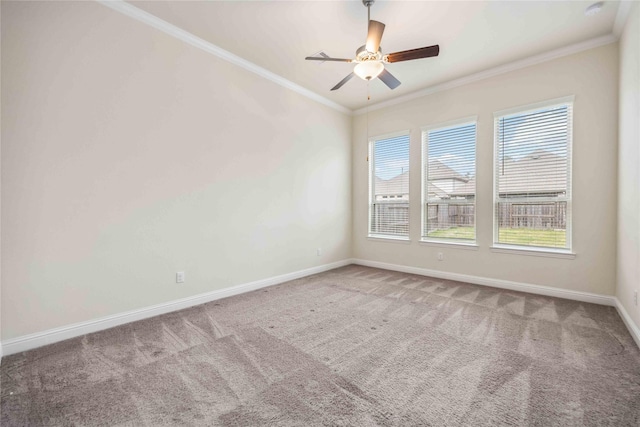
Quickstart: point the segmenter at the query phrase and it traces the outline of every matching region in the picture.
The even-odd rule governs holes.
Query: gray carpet
[[[640,353],[614,308],[435,279],[352,265],[314,276],[89,335],[5,358],[1,367],[1,425],[73,425],[368,426],[609,425],[640,426]]]

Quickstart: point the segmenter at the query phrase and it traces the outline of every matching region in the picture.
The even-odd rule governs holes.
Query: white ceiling
[[[436,44],[440,44],[440,55],[436,57],[386,65],[387,69],[403,83],[392,92],[378,79],[369,83],[371,103],[378,103],[484,70],[576,43],[612,33],[619,5],[619,1],[606,1],[600,14],[585,17],[584,9],[595,1],[378,1],[371,7],[371,18],[387,24],[381,45],[384,54]],[[363,108],[367,103],[367,82],[355,77],[339,90],[331,93],[330,88],[352,71],[353,64],[305,61],[304,57],[323,51],[333,57],[353,58],[358,47],[365,43],[367,28],[367,11],[360,0],[347,1],[129,1],[135,6],[299,85],[350,109]]]

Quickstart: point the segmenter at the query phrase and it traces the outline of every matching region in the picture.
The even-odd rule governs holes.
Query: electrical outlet
[[[634,292],[634,303],[637,307],[638,303],[638,292],[636,289]]]
[[[439,261],[443,261],[444,259],[444,254],[442,252],[438,252],[437,254],[437,258]]]
[[[317,248],[317,256],[321,256],[322,254],[322,248]]]
[[[177,272],[176,275],[176,283],[184,283],[185,281],[185,272]]]

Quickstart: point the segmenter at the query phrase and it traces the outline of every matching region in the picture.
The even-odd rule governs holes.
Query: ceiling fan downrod
[[[368,13],[368,24],[370,20],[370,7],[374,4],[375,0],[362,0],[363,5],[366,7],[367,7]]]

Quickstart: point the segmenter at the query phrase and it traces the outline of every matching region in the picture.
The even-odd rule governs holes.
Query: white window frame
[[[573,252],[572,213],[572,178],[573,162],[572,158],[573,152],[573,116],[575,105],[575,95],[563,97],[502,110],[494,112],[494,140],[493,163],[493,244],[490,249],[494,252],[573,259],[577,255]],[[497,172],[499,168],[498,161],[499,144],[498,135],[498,124],[501,117],[531,113],[541,109],[557,107],[569,105],[571,113],[568,118],[567,165],[567,190],[564,198],[567,204],[566,223],[566,248],[559,248],[517,245],[498,242],[499,238],[499,222],[497,216],[497,210],[500,202],[499,191],[499,181]],[[546,201],[542,197],[535,200]],[[523,197],[521,201],[530,201]],[[562,199],[552,199],[557,201]],[[513,200],[518,201],[515,197]]]
[[[408,235],[404,236],[387,234],[380,234],[372,233],[372,208],[375,197],[375,186],[373,185],[375,176],[374,166],[375,164],[375,152],[374,147],[376,141],[403,136],[409,137],[409,165],[411,158],[411,130],[403,130],[385,134],[369,137],[368,142],[368,185],[369,189],[368,206],[367,237],[370,239],[383,241],[385,240],[410,242],[411,224],[411,210],[410,205],[411,199],[409,195],[408,208]],[[411,180],[409,175],[409,192],[411,188]]]
[[[421,235],[420,242],[430,244],[467,246],[472,248],[477,246],[477,157],[478,117],[475,116],[463,118],[421,127],[422,137],[421,166]],[[443,130],[471,124],[475,124],[475,135],[474,160],[476,163],[476,179],[474,191],[474,224],[475,238],[473,241],[469,240],[459,240],[439,238],[431,238],[425,237],[425,229],[427,211],[426,206],[428,202],[428,189],[426,180],[428,176],[428,135],[429,131],[438,130]]]

